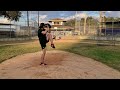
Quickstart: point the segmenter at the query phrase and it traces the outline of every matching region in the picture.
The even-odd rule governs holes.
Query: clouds
[[[106,14],[106,16],[113,17],[120,17],[120,11],[107,11]]]
[[[29,21],[32,22],[37,22],[38,24],[38,11],[29,11]],[[39,14],[39,23],[43,22],[47,22],[46,21],[48,15],[43,14]],[[27,21],[27,13],[25,11],[22,13],[22,17],[20,19],[20,24],[23,20],[23,22]]]
[[[82,13],[78,13],[71,16],[66,17],[62,17],[62,19],[68,20],[77,18],[78,19],[84,18],[88,16],[85,12],[80,12]]]
[[[111,13],[113,11],[106,11],[107,13]]]
[[[45,23],[46,23],[46,21],[47,15],[39,15],[39,23],[42,23],[40,22]],[[38,22],[38,21],[37,20],[37,22]]]
[[[78,18],[84,18],[88,16],[86,13],[81,13],[74,15]]]
[[[60,17],[63,19],[67,20],[74,19],[76,17],[74,16],[70,16],[68,17]]]
[[[69,18],[67,19],[72,18],[68,16],[71,16],[75,14],[75,11],[39,11],[39,14],[40,18],[39,16],[40,21],[47,21],[54,18],[59,18],[63,17],[66,18],[64,17],[68,18],[67,17]],[[29,19],[34,20],[36,20],[37,22],[38,18],[38,11],[29,11]],[[22,18],[25,18],[23,19],[27,18],[27,12],[26,11],[22,11],[23,15],[22,13]]]
[[[76,11],[43,11],[39,11],[39,18],[40,22],[38,23],[45,22],[46,22],[51,19],[56,18],[61,18],[66,20],[73,19],[75,18],[75,14],[78,19],[83,18],[87,16],[91,16],[95,18],[99,18],[99,11],[77,11],[78,12],[76,15]],[[35,21],[38,22],[38,11],[29,11],[29,17],[30,21],[35,22]],[[120,17],[120,11],[106,11],[105,15],[108,17],[108,16],[113,17]],[[19,22],[16,23],[21,23],[27,21],[27,11],[22,11],[22,16],[19,21]],[[6,19],[2,18],[0,18],[0,22],[3,23],[8,23],[10,22]]]
[[[65,13],[61,13],[60,16],[65,16],[66,14]]]
[[[43,20],[43,19],[47,18],[47,15],[39,15],[39,19]]]

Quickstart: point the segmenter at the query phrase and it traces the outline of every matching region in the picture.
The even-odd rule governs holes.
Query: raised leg
[[[50,40],[51,44],[53,44],[53,39],[51,34],[49,32],[47,35],[46,33],[47,40]]]

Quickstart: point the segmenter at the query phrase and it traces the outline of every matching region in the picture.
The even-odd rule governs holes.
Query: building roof
[[[52,25],[51,29],[52,28],[53,30],[54,27],[67,29],[74,29],[74,28],[70,26],[58,25]]]
[[[59,18],[55,18],[50,20],[47,22],[54,21],[66,21],[66,20]]]
[[[106,21],[108,22],[101,22],[107,24],[112,24],[112,23],[116,24],[120,24],[120,21],[116,21],[112,22],[110,21]]]
[[[0,25],[13,25],[15,24],[10,24],[4,23],[0,23]]]

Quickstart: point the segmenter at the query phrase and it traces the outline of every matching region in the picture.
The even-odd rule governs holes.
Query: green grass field
[[[55,42],[56,46],[56,49],[59,50],[67,51],[73,53],[81,55],[92,58],[103,63],[120,71],[120,46],[98,46],[94,44],[83,44],[79,42]],[[28,44],[22,45],[14,45],[4,46],[0,46],[0,62],[4,62],[3,61],[15,56],[23,54],[28,53],[36,52],[41,50],[41,48],[38,42],[36,43],[34,43],[34,41]],[[54,50],[49,46],[47,46],[48,50]]]
[[[105,64],[116,69],[120,71],[120,46],[99,46],[90,44],[86,44],[76,43],[72,45],[70,45],[71,43],[65,43],[62,45],[59,44],[58,47],[58,49],[66,51],[77,54],[91,58],[92,58]],[[64,49],[63,47],[64,44]]]

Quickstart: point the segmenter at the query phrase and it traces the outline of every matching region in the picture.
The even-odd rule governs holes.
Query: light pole
[[[11,19],[10,21],[10,39],[11,37]]]
[[[88,33],[90,33],[91,35],[90,24],[90,17],[89,20],[89,29]]]
[[[29,37],[30,39],[30,33],[29,22],[29,12],[27,10],[27,21],[28,27]]]
[[[101,32],[102,24],[101,26],[102,22],[102,11],[100,11],[100,19],[99,23],[100,21],[99,26],[99,36],[101,36]]]
[[[102,24],[101,26],[102,18],[102,11],[100,11],[99,14],[99,28],[97,32],[97,45],[101,44],[100,43],[101,33]]]
[[[84,19],[84,36],[86,33],[86,24],[87,16],[85,16]]]
[[[37,26],[37,20],[31,19],[34,24],[33,26],[36,30],[35,31],[37,36],[37,31],[39,28],[39,26]]]
[[[39,27],[39,10],[38,12],[38,29]]]
[[[75,32],[77,32],[77,12],[76,10],[75,19]]]
[[[56,30],[55,34],[57,38],[57,27],[54,27],[54,29]]]
[[[27,26],[27,22],[25,18],[23,18],[24,21],[22,22],[25,22],[25,26]],[[25,32],[26,30],[23,31],[23,36],[25,36]]]
[[[81,35],[81,21],[80,23],[81,19],[80,17],[79,24],[79,35]]]
[[[112,39],[113,45],[115,45],[115,41],[113,39],[113,35],[114,37],[113,33],[114,23],[114,18],[112,21]]]

